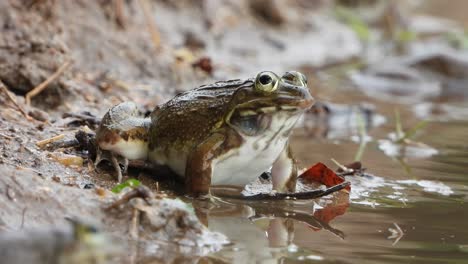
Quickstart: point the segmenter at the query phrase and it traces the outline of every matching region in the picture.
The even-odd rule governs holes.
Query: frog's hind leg
[[[273,164],[271,171],[272,179],[273,191],[280,192],[295,192],[296,188],[297,174],[297,164],[295,160],[292,155],[290,148],[288,144]]]

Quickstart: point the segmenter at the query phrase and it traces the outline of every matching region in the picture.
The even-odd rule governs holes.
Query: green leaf
[[[128,180],[113,187],[111,191],[115,193],[120,193],[124,188],[129,187],[133,188],[137,187],[141,185],[141,183],[139,180],[135,179],[128,179]]]

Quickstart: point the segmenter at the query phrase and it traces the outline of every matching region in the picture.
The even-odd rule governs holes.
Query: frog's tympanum
[[[184,178],[187,191],[194,195],[208,194],[210,185],[229,185],[244,186],[271,168],[273,190],[280,192],[295,192],[297,169],[288,144],[289,137],[296,122],[306,110],[312,106],[314,101],[308,90],[306,77],[298,72],[287,72],[280,78],[275,73],[266,71],[258,74],[255,79],[225,81],[203,86],[180,94],[164,104],[156,107],[147,120],[136,115],[136,106],[132,103],[122,103],[109,110],[97,132],[97,141],[100,149],[111,151],[114,167],[120,172],[116,156],[128,159],[147,159],[152,162],[169,166],[175,173]]]

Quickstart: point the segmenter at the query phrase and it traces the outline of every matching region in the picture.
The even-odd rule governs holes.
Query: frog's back
[[[252,85],[252,80],[232,80],[230,81],[225,81],[199,87],[180,94],[175,97],[166,103],[158,107],[152,114],[152,124],[150,132],[150,143],[150,149],[191,149],[200,143],[220,125],[225,115],[228,110],[228,106],[233,94],[238,88],[243,86]]]

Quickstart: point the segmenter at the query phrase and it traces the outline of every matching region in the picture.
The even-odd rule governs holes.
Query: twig
[[[14,105],[17,109],[17,110],[21,112],[22,115],[29,121],[33,120],[32,119],[26,112],[16,101],[13,97],[8,90],[8,89],[0,80],[0,88],[3,90],[7,97]]]
[[[30,91],[25,95],[26,104],[29,106],[30,104],[31,98],[35,96],[41,92],[53,81],[57,78],[72,64],[72,63],[71,59],[59,67],[56,72],[53,73],[53,74],[40,84]]]
[[[141,185],[127,192],[119,199],[113,202],[113,203],[106,207],[104,209],[108,211],[109,210],[116,208],[128,202],[132,199],[137,198],[142,198],[149,206],[152,195],[151,191],[148,187]]]
[[[52,142],[48,144],[47,149],[48,150],[54,150],[62,148],[68,148],[80,146],[80,142],[76,139],[72,139],[68,140],[64,140]]]
[[[144,15],[150,35],[151,35],[152,41],[157,51],[158,49],[158,52],[161,46],[161,40],[159,31],[154,22],[151,15],[150,8],[149,4],[147,0],[139,0],[139,3],[143,11]]]
[[[297,199],[303,200],[308,199],[313,199],[325,196],[332,193],[339,191],[350,185],[350,182],[345,181],[345,182],[336,185],[326,189],[322,190],[316,190],[303,192],[291,193],[277,193],[273,194],[265,193],[260,193],[255,195],[243,196],[224,195],[221,197],[248,200],[274,200]]]
[[[129,263],[134,264],[132,263],[136,263],[137,256],[138,252],[139,232],[138,233],[139,227],[140,221],[139,221],[141,213],[139,209],[136,207],[134,207],[132,213],[132,217],[129,228],[129,233],[133,243],[132,244]]]
[[[126,19],[124,13],[124,1],[122,0],[113,0],[114,9],[115,15],[115,20],[118,26],[119,26],[123,29],[125,29],[126,25]]]
[[[132,211],[132,217],[129,229],[130,237],[134,240],[138,240],[139,234],[138,230],[139,222],[140,211],[139,209],[135,207]]]
[[[37,142],[36,145],[37,147],[41,148],[50,143],[63,139],[66,136],[63,134],[59,134],[61,135],[54,136],[54,137],[43,140]]]
[[[9,136],[2,133],[0,133],[0,136],[8,139],[11,140],[16,139],[13,137]]]
[[[353,172],[353,170],[349,168],[348,168],[337,161],[333,158],[331,158],[331,161],[337,165],[343,172],[348,173]]]

